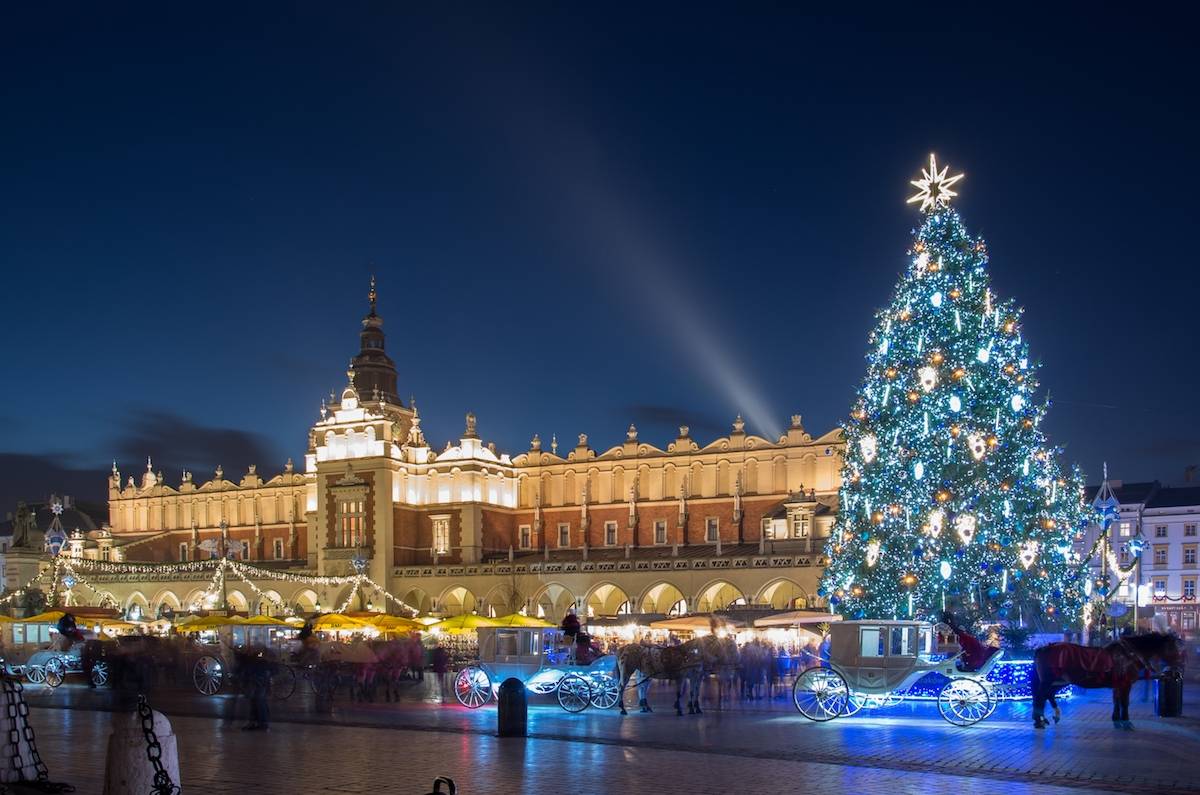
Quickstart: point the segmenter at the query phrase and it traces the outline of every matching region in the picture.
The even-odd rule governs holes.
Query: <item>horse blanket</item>
[[[1040,671],[1049,671],[1056,682],[1063,681],[1086,688],[1111,687],[1116,673],[1114,664],[1116,656],[1111,649],[1084,646],[1062,642],[1048,644],[1037,651],[1035,657]]]

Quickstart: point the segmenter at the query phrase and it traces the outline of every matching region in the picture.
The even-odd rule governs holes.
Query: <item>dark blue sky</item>
[[[276,471],[289,455],[299,459],[322,396],[343,385],[373,269],[402,393],[416,395],[435,446],[460,433],[464,411],[478,413],[481,434],[515,454],[533,433],[609,446],[636,420],[645,439],[665,444],[683,421],[703,440],[722,432],[739,409],[759,431],[799,411],[815,435],[842,419],[859,379],[874,309],[888,300],[918,215],[904,200],[929,150],[966,174],[958,204],[970,228],[989,239],[995,289],[1025,304],[1027,335],[1054,401],[1049,430],[1094,481],[1105,458],[1116,477],[1182,480],[1185,464],[1200,463],[1196,314],[1196,64],[1183,19],[1097,16],[1096,8],[970,18],[961,3],[941,15],[817,17],[760,3],[748,8],[618,4],[590,9],[533,3],[440,9],[383,4],[109,4],[3,11],[0,241],[4,277],[0,465],[4,500],[65,490],[99,496],[110,459],[136,473],[149,453],[175,483],[181,468]]]

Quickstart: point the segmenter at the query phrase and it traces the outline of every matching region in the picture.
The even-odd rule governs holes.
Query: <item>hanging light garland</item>
[[[6,605],[23,596],[30,589],[42,581],[50,570],[46,570],[38,574],[25,583],[22,587],[5,596],[0,599],[0,605]]]
[[[1134,556],[1134,561],[1127,567],[1121,567],[1119,559],[1112,549],[1111,542],[1104,540],[1103,542],[1105,558],[1109,566],[1117,576],[1119,581],[1123,584],[1133,573],[1137,565],[1140,558],[1140,552]]]
[[[360,581],[356,580],[346,598],[343,602],[334,612],[337,613],[344,613],[349,607],[358,593],[360,586]]]
[[[61,557],[55,560],[55,571],[60,566],[94,591],[100,591],[77,574],[75,567],[81,568],[93,573],[119,575],[147,575],[160,577],[183,573],[197,573],[213,570],[213,578],[204,592],[206,600],[219,593],[225,573],[229,571],[250,588],[258,598],[267,599],[279,610],[289,616],[297,615],[295,610],[283,601],[272,596],[257,585],[253,579],[294,583],[321,587],[351,585],[351,595],[337,612],[346,609],[360,589],[368,585],[390,602],[414,615],[419,611],[391,593],[364,573],[339,576],[303,575],[260,568],[247,563],[226,558],[166,564],[142,564],[118,563],[77,558],[67,562],[67,558]],[[38,579],[46,575],[44,571]]]

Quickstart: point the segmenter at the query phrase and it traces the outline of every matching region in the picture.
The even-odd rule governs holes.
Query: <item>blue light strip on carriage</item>
[[[994,665],[984,680],[993,685],[992,698],[998,701],[1028,700],[1032,698],[1030,679],[1033,667],[1033,660],[999,660]],[[930,672],[907,689],[895,691],[897,695],[901,695],[907,699],[920,699],[935,700],[948,679],[937,672]],[[1057,697],[1068,698],[1073,694],[1073,688],[1068,686],[1059,690]]]

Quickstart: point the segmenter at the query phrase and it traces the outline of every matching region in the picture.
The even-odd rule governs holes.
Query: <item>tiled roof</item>
[[[1115,496],[1121,504],[1144,504],[1159,489],[1160,485],[1158,481],[1144,482],[1122,483],[1116,486],[1110,485]],[[1096,485],[1087,488],[1088,503],[1094,501],[1101,487]]]
[[[1146,504],[1146,508],[1161,508],[1187,506],[1200,506],[1200,486],[1191,486],[1189,487],[1165,487],[1158,489]]]

